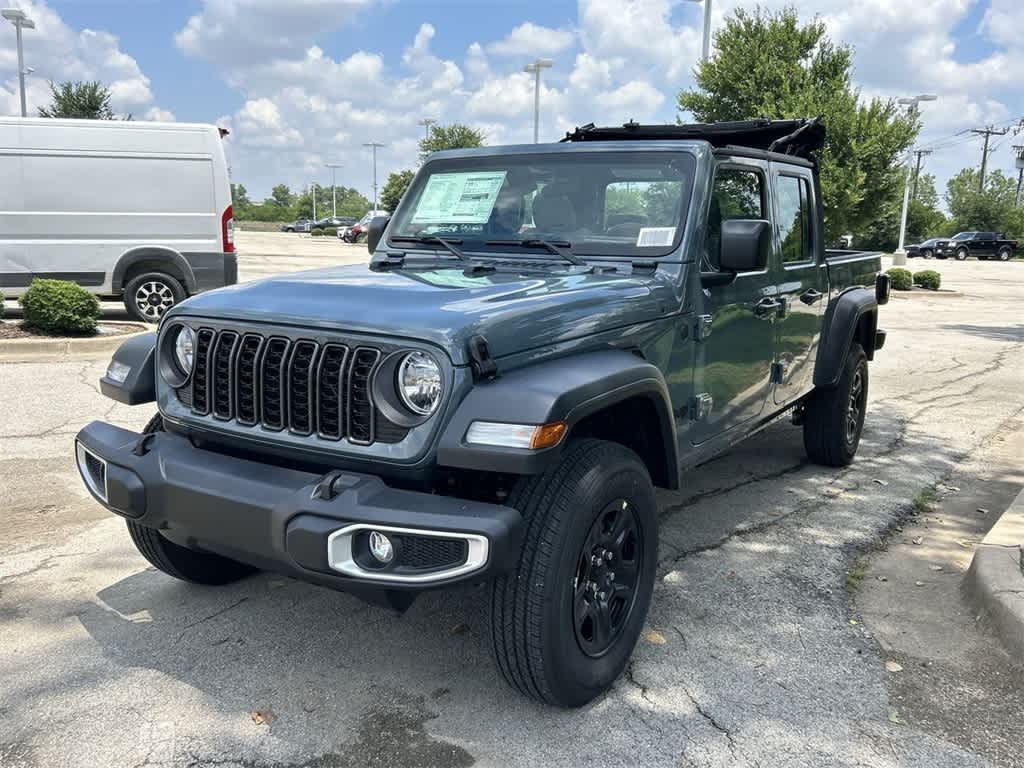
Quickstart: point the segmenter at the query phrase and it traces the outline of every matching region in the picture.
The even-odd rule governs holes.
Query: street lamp
[[[336,202],[336,169],[343,167],[341,164],[335,163],[325,163],[324,165],[332,170],[332,216],[337,217]]]
[[[372,142],[362,144],[372,149],[373,163],[373,190],[374,194],[373,205],[373,211],[376,212],[377,208],[378,185],[377,184],[377,149],[385,146],[384,144]]]
[[[542,70],[553,66],[553,62],[548,59],[538,58],[531,64],[526,65],[523,71],[535,75],[535,90],[534,131],[534,144],[539,143],[539,128],[540,88],[541,74]]]
[[[907,155],[905,186],[902,208],[898,247],[894,253],[893,265],[902,266],[907,263],[905,247],[905,241],[907,220],[910,196],[911,170],[910,154]],[[911,119],[919,113],[918,103],[928,101],[935,101],[938,97],[933,94],[922,94],[914,97],[906,97],[898,99],[899,104],[907,106],[907,116]]]
[[[27,16],[22,10],[14,8],[0,10],[0,15],[11,22],[16,28],[18,71],[20,90],[21,117],[27,117],[25,76],[27,72],[24,63],[22,35],[22,29],[35,29],[34,21]]]
[[[702,50],[702,61],[708,61],[710,53],[710,38],[711,24],[712,0],[690,0],[693,2],[704,3],[703,33]]]
[[[430,130],[432,125],[437,123],[437,120],[432,118],[424,118],[418,121],[418,125],[424,126],[425,130],[425,138],[429,140],[430,134]]]

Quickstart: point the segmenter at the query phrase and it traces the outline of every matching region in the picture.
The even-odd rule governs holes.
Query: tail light
[[[222,216],[222,234],[223,252],[228,253],[232,253],[235,251],[233,235],[234,235],[233,212],[233,208],[230,204],[225,210]]]

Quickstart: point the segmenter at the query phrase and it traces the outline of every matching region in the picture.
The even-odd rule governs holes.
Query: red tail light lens
[[[233,236],[234,232],[233,213],[233,208],[229,205],[225,210],[222,216],[222,235],[223,251],[226,253],[233,253],[235,250]]]

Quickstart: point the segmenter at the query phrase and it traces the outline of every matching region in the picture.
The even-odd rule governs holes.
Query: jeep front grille
[[[332,441],[346,440],[365,446],[375,442],[395,443],[404,439],[408,430],[387,420],[373,405],[370,389],[373,376],[384,355],[377,347],[332,342],[323,344],[308,340],[204,328],[197,331],[194,368],[190,383],[178,391],[178,398],[198,416],[211,416],[220,421],[233,421],[243,426],[254,426]]]

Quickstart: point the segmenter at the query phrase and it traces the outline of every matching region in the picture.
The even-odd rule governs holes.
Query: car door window
[[[717,169],[713,186],[708,218],[707,238],[705,251],[707,266],[713,270],[718,270],[720,264],[721,246],[721,223],[733,219],[765,219],[765,206],[764,183],[762,174],[756,170],[725,166]]]
[[[777,179],[778,230],[783,264],[807,262],[813,260],[812,227],[810,204],[810,190],[807,180],[802,177],[779,175]]]

